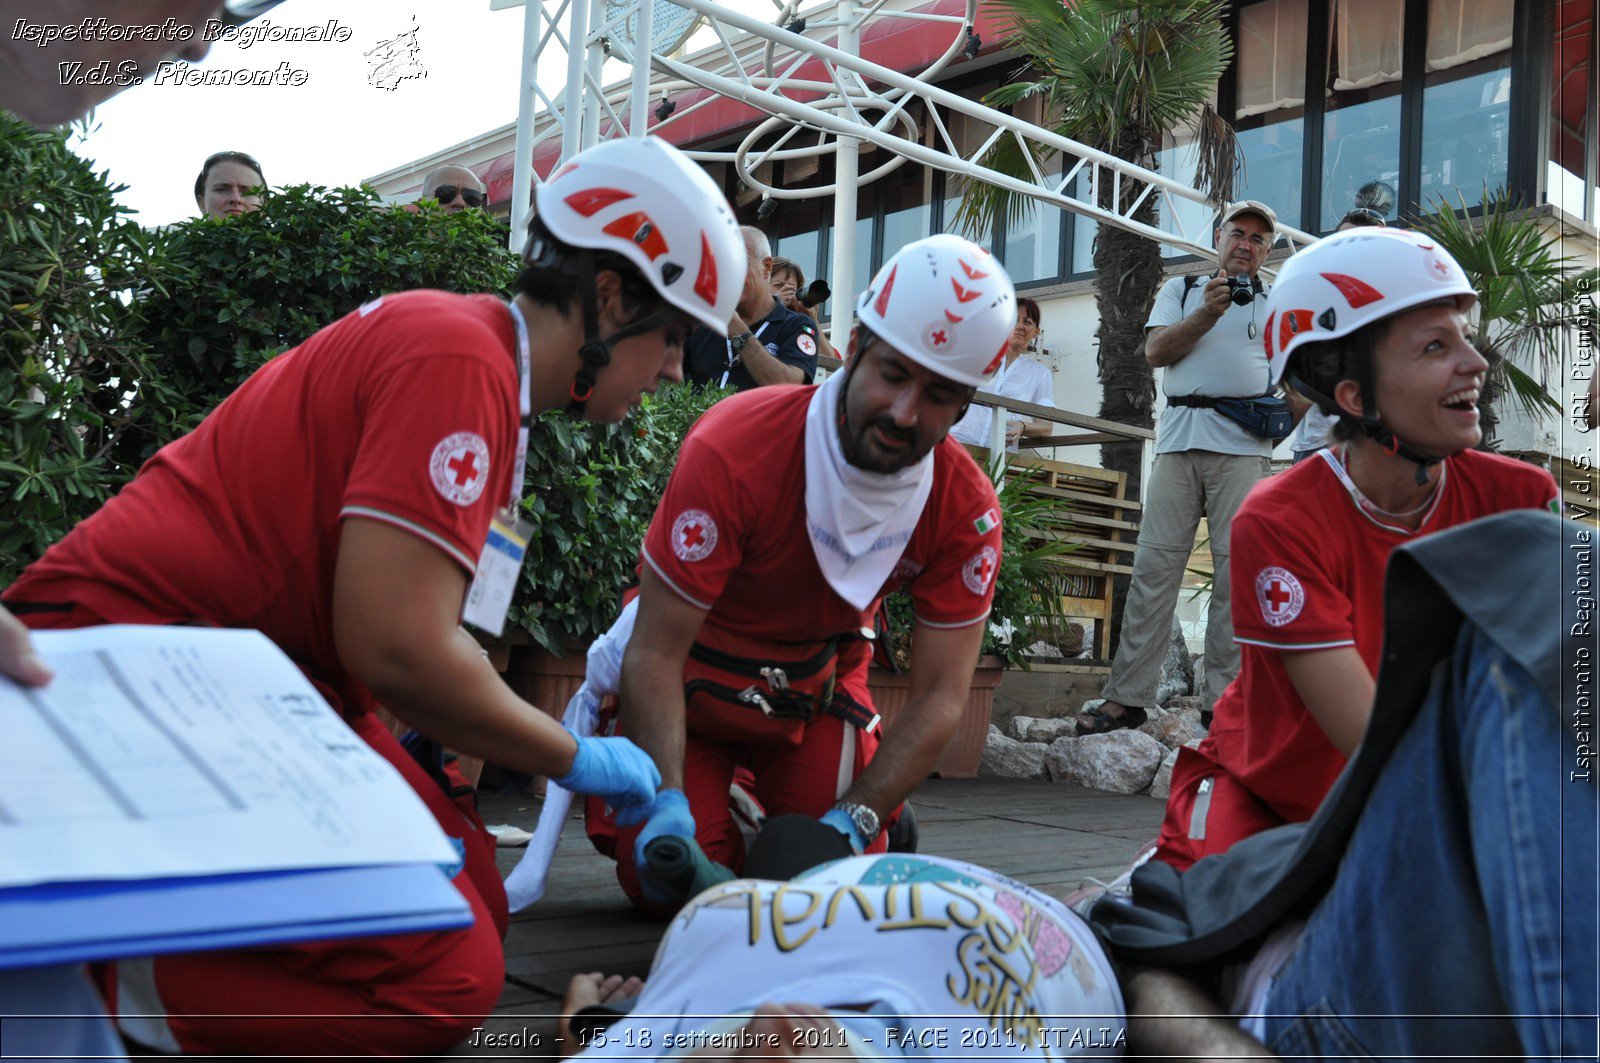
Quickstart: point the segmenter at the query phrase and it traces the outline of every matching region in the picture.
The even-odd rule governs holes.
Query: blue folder
[[[432,865],[403,865],[266,872],[222,876],[47,884],[0,890],[0,969],[103,960],[177,952],[293,943],[333,938],[462,928],[473,922],[470,906],[439,867]]]

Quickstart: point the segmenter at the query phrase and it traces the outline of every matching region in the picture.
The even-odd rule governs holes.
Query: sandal
[[[1078,714],[1077,736],[1081,737],[1087,735],[1104,734],[1121,729],[1135,729],[1145,723],[1148,717],[1145,708],[1134,706],[1125,706],[1122,716],[1113,716],[1103,711],[1104,702],[1089,709],[1084,710]],[[1083,722],[1086,718],[1091,722],[1087,727]]]

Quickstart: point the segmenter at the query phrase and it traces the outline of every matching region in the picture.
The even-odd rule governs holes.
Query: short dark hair
[[[1039,306],[1037,302],[1031,298],[1025,297],[1019,297],[1016,299],[1019,310],[1026,311],[1035,325],[1041,324],[1041,314]]]
[[[1286,381],[1293,388],[1297,381],[1305,386],[1299,391],[1325,414],[1336,417],[1337,421],[1331,430],[1332,437],[1339,441],[1349,440],[1358,434],[1358,420],[1338,406],[1334,393],[1339,383],[1347,379],[1359,382],[1363,379],[1363,366],[1375,382],[1376,369],[1375,356],[1376,348],[1391,327],[1395,317],[1391,316],[1371,323],[1346,336],[1335,339],[1305,343],[1293,350],[1286,367]]]
[[[1348,224],[1360,227],[1384,226],[1386,222],[1382,213],[1370,207],[1360,206],[1353,208],[1344,215],[1337,224],[1336,228]]]
[[[793,260],[776,255],[772,260],[770,274],[775,277],[781,273],[790,273],[794,275],[797,288],[805,288],[806,280],[803,269]]]
[[[529,224],[530,246],[541,246],[541,254],[536,262],[526,257],[514,285],[514,293],[526,296],[536,303],[554,308],[564,315],[572,308],[579,294],[579,279],[575,267],[577,248],[558,239],[535,216]],[[613,251],[597,250],[593,253],[595,271],[609,270],[619,274],[623,299],[628,306],[640,308],[641,313],[651,312],[665,303],[658,291],[644,276],[633,262]]]
[[[201,170],[195,181],[195,199],[203,200],[205,186],[211,169],[216,165],[223,162],[236,162],[249,168],[256,173],[262,185],[266,184],[263,171],[259,163],[251,156],[242,152],[232,151],[222,151],[209,156],[204,162]]]

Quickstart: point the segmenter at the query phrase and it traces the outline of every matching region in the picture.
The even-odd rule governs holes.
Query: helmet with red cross
[[[1281,268],[1269,294],[1263,341],[1273,387],[1281,381],[1295,351],[1304,345],[1346,337],[1368,325],[1408,309],[1446,297],[1455,297],[1460,311],[1469,311],[1477,296],[1459,264],[1431,238],[1417,232],[1375,227],[1361,227],[1330,235],[1295,254]]]
[[[746,252],[738,224],[724,196],[704,170],[673,146],[653,136],[615,139],[595,145],[570,159],[535,190],[537,218],[554,237],[572,247],[614,252],[629,260],[664,300],[719,334],[725,334],[746,277]]]
[[[884,264],[857,302],[857,322],[911,360],[953,381],[980,388],[989,384],[1002,362],[1018,317],[1013,283],[997,259],[969,240],[950,234],[937,234],[906,245]]]

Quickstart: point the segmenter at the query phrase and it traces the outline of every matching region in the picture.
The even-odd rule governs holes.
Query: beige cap
[[[1278,226],[1276,214],[1271,208],[1262,202],[1251,200],[1241,200],[1230,204],[1222,214],[1218,222],[1219,228],[1239,215],[1248,213],[1260,216],[1267,224],[1272,233],[1276,234]]]

